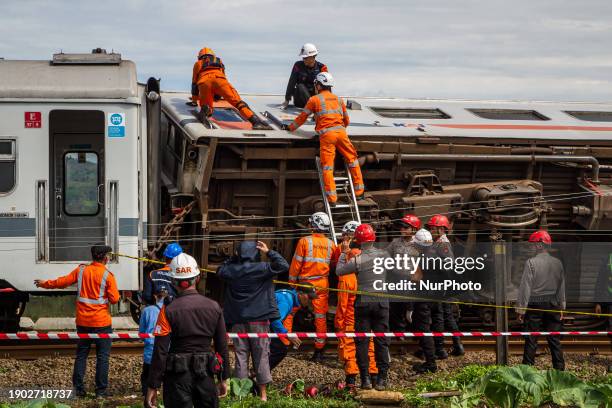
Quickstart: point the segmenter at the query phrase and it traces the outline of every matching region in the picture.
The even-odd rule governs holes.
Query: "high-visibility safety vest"
[[[335,95],[329,91],[325,90],[311,97],[308,101],[303,110],[289,127],[292,132],[302,125],[310,114],[314,114],[315,124],[315,130],[319,136],[329,131],[336,130],[343,130],[348,126],[350,121],[347,113],[345,104]]]
[[[89,265],[80,265],[69,274],[58,278],[54,280],[48,280],[41,283],[41,287],[49,289],[62,289],[77,283],[76,309],[76,323],[78,326],[95,327],[103,327],[111,325],[111,316],[109,310],[109,304],[115,304],[120,300],[120,296],[114,276],[103,263],[93,262]]]
[[[335,247],[333,242],[322,234],[315,233],[309,236],[304,237],[299,240],[296,249],[289,271],[289,281],[297,282],[304,281],[313,281],[328,277],[330,268],[330,264]]]

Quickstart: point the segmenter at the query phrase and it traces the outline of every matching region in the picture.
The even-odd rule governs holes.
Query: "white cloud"
[[[137,62],[141,80],[151,75],[161,78],[165,89],[188,89],[191,69],[197,50],[205,45],[213,47],[226,63],[230,80],[243,92],[283,93],[291,66],[302,43],[313,42],[322,50],[320,56],[337,78],[339,92],[345,94],[445,98],[609,100],[612,93],[612,59],[608,56],[612,37],[612,2],[605,0],[562,2],[555,0],[482,0],[438,0],[353,1],[241,0],[176,1],[108,0],[104,2],[27,0],[3,3],[0,18],[0,56],[7,58],[45,59],[58,50],[83,52],[99,46],[120,51],[124,56]]]

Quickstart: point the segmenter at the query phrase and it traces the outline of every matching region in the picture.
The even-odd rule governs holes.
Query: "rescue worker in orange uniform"
[[[268,129],[268,126],[260,120],[243,100],[233,86],[230,84],[225,75],[225,67],[220,58],[216,57],[212,49],[206,47],[201,49],[198,55],[198,59],[194,65],[192,76],[192,100],[197,98],[201,110],[200,114],[206,118],[212,115],[213,111],[213,104],[215,97],[221,97],[237,109],[243,117],[253,125],[253,129]]]
[[[327,333],[326,315],[328,311],[328,290],[329,284],[328,279],[330,268],[331,259],[335,250],[335,244],[328,238],[324,234],[330,230],[331,221],[328,215],[322,212],[316,212],[309,219],[312,234],[299,239],[289,271],[289,283],[310,283],[317,288],[317,298],[312,300],[312,305],[315,318],[315,330],[319,333]],[[312,357],[312,361],[321,361],[323,357],[323,349],[325,345],[325,339],[316,338],[315,343],[315,351]],[[294,310],[283,322],[288,331],[292,331]]]
[[[338,294],[337,305],[334,323],[335,329],[339,333],[355,332],[355,313],[354,306],[357,295],[349,291],[358,291],[357,278],[355,274],[350,274],[338,277]],[[346,377],[345,382],[348,387],[355,387],[357,374],[359,374],[356,357],[356,349],[354,339],[342,337],[338,339],[338,351],[340,359],[344,362],[344,368]],[[333,263],[337,263],[339,258],[342,253],[346,254],[348,260],[362,252],[357,248],[353,246],[353,239],[355,230],[361,224],[356,221],[349,221],[342,227],[342,240],[341,244],[337,246],[333,258]],[[378,371],[375,360],[373,339],[371,339],[369,346],[369,374],[375,384]]]
[[[76,314],[76,323],[77,333],[112,333],[112,324],[109,305],[119,303],[120,297],[114,275],[105,267],[109,260],[108,255],[112,250],[109,246],[102,245],[91,246],[92,263],[88,265],[81,264],[69,274],[53,280],[34,280],[35,285],[40,288],[51,289],[62,289],[77,283]],[[82,339],[78,341],[72,381],[76,396],[86,396],[84,381],[87,359],[93,341],[96,345],[96,372],[95,379],[96,385],[95,392],[97,397],[105,397],[108,384],[109,357],[112,343],[111,339]]]
[[[308,101],[302,112],[296,118],[292,124],[282,126],[283,130],[294,131],[304,124],[310,114],[314,114],[315,122],[315,131],[319,135],[320,147],[320,157],[322,168],[325,193],[329,203],[333,206],[337,201],[336,185],[334,179],[334,162],[337,149],[344,158],[352,177],[355,193],[358,199],[362,199],[364,194],[364,184],[356,150],[347,135],[346,128],[349,124],[349,119],[344,102],[330,92],[334,84],[334,80],[329,72],[321,72],[315,77],[315,88],[317,95],[312,96]]]

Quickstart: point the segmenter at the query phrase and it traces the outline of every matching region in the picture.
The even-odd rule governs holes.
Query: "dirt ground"
[[[70,389],[73,361],[71,357],[56,357],[28,361],[8,359],[0,359],[0,389],[19,388],[53,388]],[[297,378],[303,378],[307,384],[320,384],[333,382],[344,378],[342,367],[330,349],[323,363],[317,364],[309,362],[310,353],[289,355],[273,372],[275,386],[281,388]],[[111,396],[102,406],[134,405],[141,401],[140,390],[140,376],[142,361],[141,356],[112,356],[110,367],[109,392]],[[566,369],[585,379],[598,375],[605,375],[608,364],[612,363],[610,357],[598,355],[566,354]],[[392,357],[390,375],[390,387],[397,389],[409,389],[417,378],[411,368],[411,364],[420,361],[410,355]],[[469,364],[482,364],[487,365],[495,363],[495,355],[490,351],[480,353],[469,353],[465,356],[438,362],[439,368],[442,372],[451,372]],[[89,358],[87,370],[87,388],[93,393],[95,358]],[[67,403],[74,407],[100,407],[101,401],[95,401],[91,400],[74,400]],[[543,369],[551,366],[549,355],[540,355],[537,360],[537,367]],[[521,356],[511,356],[511,365],[520,364]],[[3,396],[0,400],[8,402]]]

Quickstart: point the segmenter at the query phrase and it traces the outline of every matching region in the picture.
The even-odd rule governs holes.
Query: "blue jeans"
[[[73,373],[73,386],[77,394],[85,394],[85,387],[84,380],[86,369],[87,360],[92,343],[96,344],[96,371],[95,378],[96,386],[95,391],[96,395],[105,395],[108,384],[109,361],[112,343],[112,339],[80,339],[77,344],[76,356]],[[98,327],[93,327],[77,326],[77,333],[112,333],[112,326]]]

